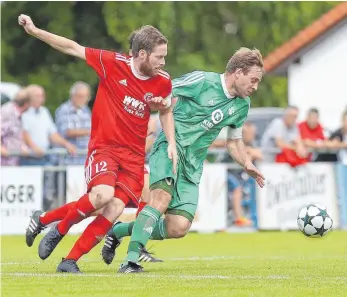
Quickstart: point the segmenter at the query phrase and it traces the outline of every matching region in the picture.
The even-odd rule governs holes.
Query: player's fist
[[[18,17],[18,21],[19,25],[23,26],[25,30],[28,34],[33,35],[35,34],[35,30],[37,29],[34,24],[32,20],[29,16],[22,14]]]
[[[162,110],[166,109],[168,104],[168,100],[161,97],[154,97],[149,101],[149,105],[152,110],[157,110],[155,111]]]

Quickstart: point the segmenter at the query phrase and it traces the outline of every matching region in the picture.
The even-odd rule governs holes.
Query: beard
[[[152,77],[156,75],[156,74],[153,69],[150,65],[149,61],[149,57],[147,57],[145,61],[146,62],[144,62],[139,66],[139,70],[146,76]]]

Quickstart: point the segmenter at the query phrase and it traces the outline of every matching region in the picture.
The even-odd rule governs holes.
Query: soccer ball
[[[316,204],[311,204],[302,208],[299,212],[297,220],[298,227],[303,234],[308,237],[322,237],[332,229],[333,221],[327,210],[324,206]]]

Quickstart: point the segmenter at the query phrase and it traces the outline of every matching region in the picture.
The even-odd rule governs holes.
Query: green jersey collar
[[[223,90],[225,95],[228,99],[232,99],[236,97],[231,96],[228,90],[227,89],[225,82],[225,77],[224,73],[220,75],[221,82]]]

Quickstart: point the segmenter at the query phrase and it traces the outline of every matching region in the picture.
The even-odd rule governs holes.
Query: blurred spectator
[[[332,140],[334,148],[340,149],[338,153],[338,161],[342,162],[345,165],[347,165],[347,109],[343,112],[342,119],[342,127],[337,130],[333,132],[330,138]]]
[[[45,92],[42,86],[36,85],[29,85],[27,89],[30,99],[30,108],[24,113],[22,117],[24,137],[25,141],[28,143],[32,142],[30,147],[35,148],[34,151],[37,156],[23,157],[21,160],[21,165],[29,166],[34,165],[42,165],[49,164],[49,156],[44,156],[44,153],[51,147],[50,143],[52,142],[56,144],[64,147],[71,153],[75,153],[76,147],[64,139],[57,131],[56,125],[54,123],[51,115],[48,109],[43,106],[45,102]]]
[[[90,99],[91,91],[90,86],[84,82],[75,82],[70,90],[70,99],[59,107],[56,111],[55,116],[57,128],[59,133],[79,149],[87,149],[90,136],[91,124],[91,112],[87,105]],[[64,159],[64,164],[77,165],[83,165],[85,162],[85,156],[66,156]]]
[[[1,165],[7,165],[12,166],[19,165],[19,157],[13,156],[13,157],[8,154],[15,151],[20,152],[24,155],[28,155],[28,149],[24,142],[23,135],[23,130],[21,118],[22,114],[29,108],[30,104],[30,100],[29,95],[26,89],[20,89],[13,100],[4,104],[1,108]]]
[[[262,152],[258,147],[257,149],[258,145],[256,142],[256,138],[257,130],[256,126],[252,123],[250,122],[246,122],[243,127],[242,136],[244,144],[245,144],[246,150],[250,157],[252,161],[261,161],[263,158]]]
[[[327,149],[332,147],[332,142],[327,139],[324,135],[324,130],[319,121],[319,111],[315,108],[311,108],[308,112],[306,121],[304,121],[298,125],[300,133],[301,138],[306,148],[313,149]],[[314,153],[309,156],[309,160],[316,160],[318,153]]]
[[[288,106],[285,110],[283,117],[281,118],[274,119],[265,131],[261,142],[261,146],[264,154],[264,160],[268,162],[286,162],[293,166],[295,166],[306,162],[307,160],[308,153],[302,142],[296,122],[298,115],[298,109],[293,106]]]
[[[241,184],[239,180],[233,173],[229,172],[228,173],[227,181],[228,191],[228,195],[229,201],[232,206],[233,215],[234,219],[234,224],[239,227],[247,227],[253,225],[252,221],[243,216],[242,206],[243,194],[243,190]]]
[[[263,159],[263,156],[261,151],[258,147],[256,140],[256,135],[257,131],[256,127],[253,123],[249,122],[245,122],[243,127],[242,134],[243,141],[246,147],[246,150],[253,162],[254,161],[259,161]],[[225,145],[230,129],[227,127],[221,131],[215,140],[211,145],[210,148],[225,149]],[[226,151],[223,154],[222,162],[233,162],[233,160],[230,156]]]

